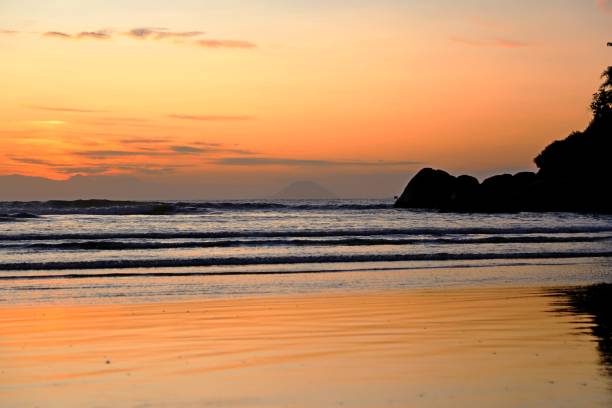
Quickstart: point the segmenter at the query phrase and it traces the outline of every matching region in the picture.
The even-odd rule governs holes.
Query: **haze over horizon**
[[[393,197],[419,168],[429,166],[480,176],[534,169],[533,158],[547,144],[587,125],[591,113],[586,109],[604,68],[610,63],[611,0],[516,2],[467,1],[460,5],[448,0],[425,2],[390,0],[369,4],[357,1],[254,1],[250,2],[177,0],[171,4],[157,0],[40,2],[8,0],[0,3],[0,52],[7,63],[0,64],[0,74],[5,79],[0,99],[0,176],[18,175],[64,181],[49,187],[77,183],[83,198],[111,196],[149,198],[265,198],[295,180],[313,180],[342,197]],[[1,199],[16,198],[5,185]],[[105,186],[120,179],[123,183]]]

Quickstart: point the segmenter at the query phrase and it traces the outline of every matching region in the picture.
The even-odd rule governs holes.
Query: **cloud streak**
[[[128,31],[123,34],[129,37],[137,39],[149,39],[160,40],[172,38],[176,39],[179,38],[190,38],[199,36],[205,33],[201,31],[169,31],[164,28],[144,28],[135,28]]]
[[[42,34],[45,37],[57,38],[68,39],[73,37],[69,34],[57,31],[49,31]]]
[[[45,37],[57,38],[62,39],[87,39],[106,40],[112,38],[111,34],[104,31],[86,31],[80,32],[76,34],[69,34],[64,32],[56,31],[49,31],[42,34]]]
[[[324,160],[297,159],[287,158],[253,157],[227,157],[214,160],[215,164],[234,166],[310,166],[317,167],[340,166],[365,166],[369,167],[392,166],[398,166],[421,165],[421,162],[411,161],[346,161]]]
[[[145,27],[140,27],[129,30],[120,34],[129,38],[139,40],[187,40],[202,36],[206,33],[202,31],[172,31],[165,28]],[[250,41],[229,39],[202,38],[192,41],[174,41],[204,48],[213,49],[220,49],[224,48],[233,49],[248,49],[257,48],[256,44]],[[48,31],[43,33],[42,36],[51,38],[76,40],[81,39],[105,40],[113,38],[113,34],[105,30],[99,30],[95,31],[84,31],[74,34],[58,31]],[[14,32],[7,30],[0,30],[0,34],[9,34]]]
[[[195,41],[195,44],[201,47],[206,48],[211,48],[215,49],[224,48],[233,48],[250,49],[258,47],[253,43],[248,41],[236,40],[225,40],[207,39]]]
[[[164,157],[183,156],[208,154],[208,155],[231,154],[242,156],[251,155],[255,153],[248,150],[220,147],[202,147],[190,145],[170,145],[172,146],[152,147],[142,147],[134,149],[90,150],[75,151],[73,154],[78,156],[85,157],[89,159],[102,160],[118,158],[137,157]],[[153,144],[162,141],[157,139],[131,139],[124,141],[127,145],[142,144]]]
[[[171,146],[170,148],[173,152],[181,154],[193,154],[202,153],[206,151],[206,150],[207,149],[190,146]]]
[[[154,144],[167,143],[169,139],[156,139],[148,138],[150,139],[144,138],[137,138],[133,139],[123,139],[119,141],[120,143],[125,144]]]
[[[88,150],[86,151],[82,151],[72,152],[76,155],[94,159],[103,159],[119,157],[146,156],[161,156],[169,154],[165,152],[138,151],[116,150]]]
[[[50,162],[46,160],[31,158],[10,156],[10,159],[13,161],[24,164],[38,165],[49,166],[53,166],[53,163]]]

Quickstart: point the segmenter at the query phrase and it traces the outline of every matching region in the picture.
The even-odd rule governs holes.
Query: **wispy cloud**
[[[522,48],[530,46],[531,44],[527,42],[505,38],[481,39],[475,39],[463,37],[454,36],[449,38],[453,42],[465,45],[479,47],[490,47],[507,48],[511,49],[516,48]]]
[[[151,39],[160,40],[172,38],[188,38],[195,37],[205,34],[201,31],[169,31],[165,28],[149,28],[146,27],[142,28],[135,28],[128,31],[123,34],[133,38],[140,39]]]
[[[123,139],[119,141],[120,143],[125,144],[156,144],[167,143],[169,139],[158,139],[148,138],[150,139],[144,138],[136,138],[132,139]]]
[[[42,34],[42,35],[46,37],[59,38],[68,39],[72,37],[71,35],[63,32],[55,31],[49,31]]]
[[[77,38],[102,39],[102,40],[111,38],[111,35],[105,32],[99,31],[94,31],[92,32],[81,32],[76,35],[76,39]]]
[[[168,157],[186,155],[198,155],[205,154],[213,156],[221,154],[232,154],[241,156],[254,154],[254,152],[248,150],[231,148],[219,147],[202,147],[190,145],[172,145],[170,146],[138,147],[130,149],[98,150],[85,150],[73,152],[75,155],[92,159],[101,160],[126,157]],[[151,144],[163,143],[163,140],[153,139],[130,139],[124,142],[126,145]]]
[[[67,33],[58,31],[52,31],[46,32],[41,35],[48,37],[64,39],[89,39],[104,40],[112,38],[111,34],[105,31],[99,30],[101,31],[85,31],[74,34]]]
[[[250,116],[238,115],[195,115],[175,114],[171,114],[166,116],[175,119],[189,120],[200,121],[244,121],[253,120],[254,118]]]
[[[206,39],[195,41],[195,44],[201,47],[208,48],[237,48],[248,49],[255,48],[258,46],[253,43],[248,41],[236,40],[226,40]]]
[[[365,166],[370,167],[377,166],[400,166],[419,165],[423,163],[412,161],[346,161],[324,160],[297,159],[287,158],[253,157],[226,157],[214,160],[215,163],[223,165],[240,166],[301,166]]]
[[[88,150],[86,151],[77,151],[72,153],[76,155],[94,159],[103,159],[117,157],[146,156],[154,156],[167,155],[167,152],[144,151],[134,150],[136,151],[122,150]]]
[[[202,153],[206,151],[206,149],[190,146],[171,146],[170,149],[174,152],[184,154],[191,154]]]
[[[607,13],[612,13],[612,0],[597,0],[597,5],[599,8],[601,10]]]
[[[67,107],[48,106],[32,105],[26,105],[33,109],[48,111],[62,112],[77,113],[101,113],[106,111],[104,111],[87,109]]]
[[[56,171],[63,174],[76,175],[76,174],[93,175],[103,174],[109,172],[113,168],[109,166],[58,166],[53,169]]]
[[[23,157],[9,156],[11,160],[19,163],[36,165],[53,166],[53,163],[46,160],[40,159]]]
[[[0,35],[13,35],[18,33],[18,31],[5,29],[0,29]]]
[[[240,40],[232,40],[209,38],[204,38],[196,39],[206,34],[202,31],[174,31],[166,28],[154,27],[139,27],[120,33],[126,37],[139,40],[176,40],[177,43],[188,44],[204,48],[217,49],[225,48],[242,49],[246,49],[257,48],[256,44],[250,41]],[[74,34],[61,31],[48,31],[41,34],[45,37],[64,39],[89,39],[104,40],[113,38],[113,33],[106,30],[98,30],[96,31],[84,31]],[[5,30],[7,34],[10,31]],[[0,34],[4,33],[0,30]]]

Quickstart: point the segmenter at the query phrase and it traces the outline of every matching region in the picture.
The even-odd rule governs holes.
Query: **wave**
[[[215,210],[222,211],[284,210],[309,211],[358,210],[393,209],[392,203],[371,202],[359,203],[336,200],[328,201],[285,201],[281,202],[275,201],[254,201],[196,202],[124,201],[94,199],[90,200],[76,200],[72,201],[54,200],[42,202],[37,201],[27,202],[8,202],[0,203],[0,210],[31,213],[37,215],[84,214],[99,215],[163,215],[193,213],[203,213]]]
[[[81,270],[104,269],[151,268],[182,267],[232,266],[331,263],[395,262],[408,261],[435,261],[468,260],[530,259],[555,259],[612,257],[612,252],[539,252],[517,253],[432,253],[363,255],[359,254],[309,256],[248,257],[202,258],[178,259],[133,259],[86,261],[13,263],[0,264],[0,271],[53,270]]]
[[[597,242],[612,240],[612,236],[578,236],[566,237],[544,236],[518,236],[514,237],[502,236],[493,236],[480,238],[448,238],[426,239],[394,239],[362,238],[328,239],[323,240],[317,239],[251,240],[196,241],[178,242],[128,242],[106,241],[90,241],[28,244],[8,244],[0,245],[0,248],[13,248],[51,250],[95,250],[99,251],[116,250],[172,249],[185,248],[225,248],[246,246],[250,247],[273,246],[372,246],[395,245],[434,244],[443,245],[470,244],[552,243],[564,243]]]
[[[423,228],[401,229],[392,228],[388,229],[350,229],[328,230],[296,230],[284,231],[264,230],[246,231],[172,232],[120,232],[98,233],[72,233],[8,234],[0,235],[0,241],[80,240],[106,240],[129,239],[210,239],[233,238],[296,238],[339,237],[343,236],[362,237],[400,235],[408,236],[423,235],[437,236],[450,235],[497,235],[520,234],[524,235],[547,234],[602,233],[612,233],[612,226],[561,226],[559,227],[513,227],[509,228],[489,227]]]
[[[38,218],[40,217],[34,214],[22,212],[17,212],[19,213],[1,214],[0,215],[0,222],[13,222],[20,221],[26,219]]]
[[[260,275],[286,275],[332,273],[365,272],[410,270],[420,269],[463,268],[467,269],[505,266],[551,266],[570,265],[570,263],[550,262],[541,263],[533,262],[502,262],[504,263],[466,264],[423,265],[413,266],[385,266],[369,267],[339,268],[327,267],[315,269],[273,270],[252,271],[248,270],[210,271],[174,271],[168,272],[164,271],[152,272],[131,271],[98,273],[94,272],[78,273],[61,273],[26,275],[0,275],[0,281],[25,280],[67,279],[115,278],[138,277],[168,277],[227,276]],[[12,290],[62,290],[61,286],[45,287],[37,286],[22,286],[10,288]]]

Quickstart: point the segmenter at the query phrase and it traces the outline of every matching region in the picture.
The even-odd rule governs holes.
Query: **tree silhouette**
[[[593,117],[590,123],[584,131],[572,132],[565,140],[557,140],[546,147],[534,160],[540,171],[540,176],[567,177],[579,177],[581,173],[594,175],[603,172],[609,174],[611,168],[610,155],[612,148],[612,66],[608,66],[601,76],[603,82],[594,95],[590,107],[593,113]]]
[[[599,120],[609,115],[612,111],[612,66],[608,66],[601,76],[604,80],[598,90],[593,96],[593,100],[590,106],[594,116],[593,120]]]

